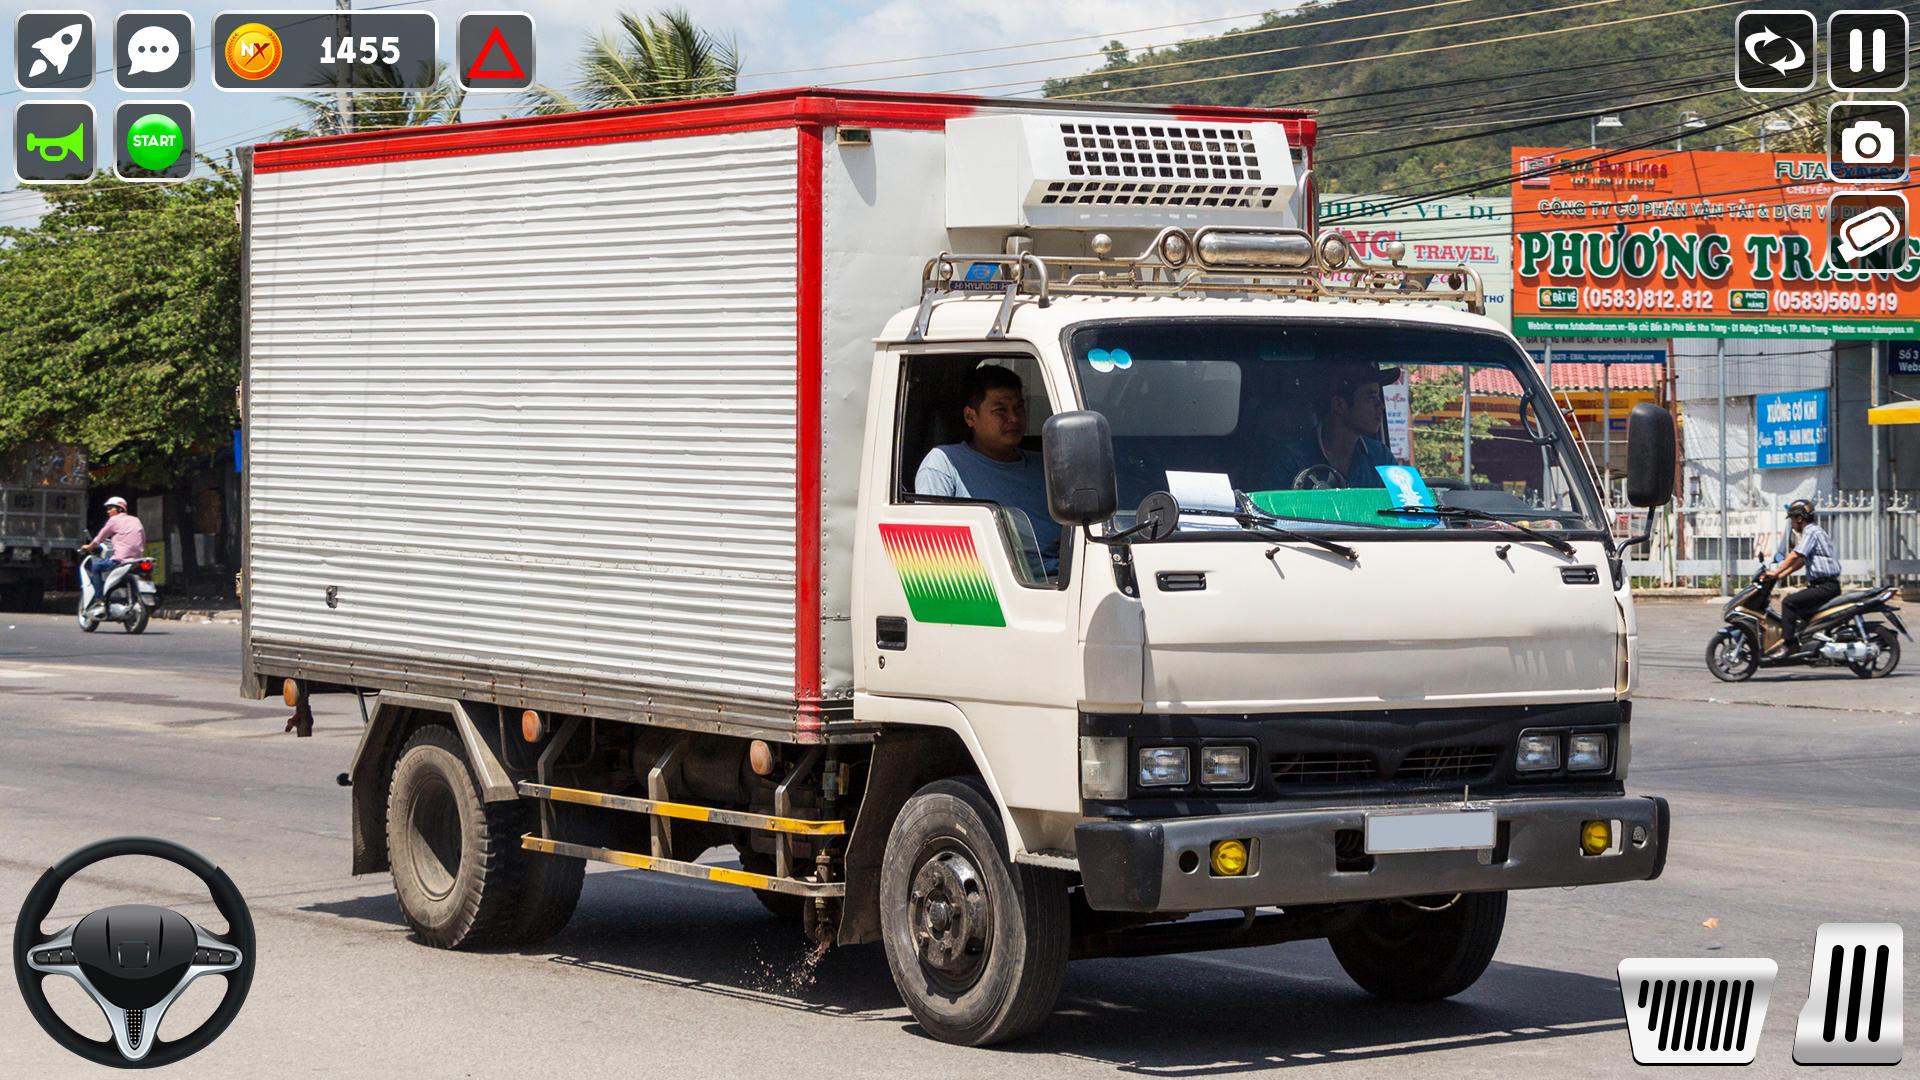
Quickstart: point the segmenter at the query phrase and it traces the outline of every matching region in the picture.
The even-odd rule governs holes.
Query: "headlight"
[[[1552,733],[1522,733],[1519,739],[1515,763],[1516,770],[1522,772],[1532,772],[1553,770],[1559,767],[1560,736]]]
[[[1084,737],[1080,738],[1081,791],[1083,799],[1126,799],[1128,789],[1126,773],[1127,755],[1127,740],[1123,737]]]
[[[1573,734],[1569,740],[1567,767],[1570,771],[1604,771],[1609,765],[1609,741],[1605,732]]]
[[[1182,746],[1152,747],[1141,749],[1138,756],[1138,782],[1143,787],[1187,785],[1190,779],[1190,761],[1189,748]]]
[[[1206,746],[1201,749],[1200,762],[1200,781],[1205,785],[1238,787],[1247,785],[1249,781],[1249,752],[1246,746]]]

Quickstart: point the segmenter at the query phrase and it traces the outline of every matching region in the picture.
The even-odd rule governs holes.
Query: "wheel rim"
[[[1891,635],[1875,635],[1872,641],[1875,651],[1874,657],[1862,666],[1873,677],[1883,676],[1892,670],[1898,660],[1897,641],[1890,641]]]
[[[1732,673],[1744,670],[1751,662],[1750,651],[1747,634],[1735,631],[1721,634],[1717,642],[1714,657],[1717,668],[1722,671]]]
[[[461,851],[458,806],[451,788],[438,777],[422,784],[413,802],[409,816],[409,826],[412,836],[410,865],[423,890],[434,900],[443,900],[453,891],[460,863]]]
[[[929,851],[915,871],[909,895],[910,927],[920,964],[929,979],[947,993],[956,994],[971,988],[980,979],[991,951],[994,926],[985,881],[971,852],[956,842]]]

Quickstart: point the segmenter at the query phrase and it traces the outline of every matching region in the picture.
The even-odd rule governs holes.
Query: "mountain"
[[[1085,74],[1047,83],[1048,98],[1304,108],[1319,112],[1316,174],[1323,192],[1431,192],[1485,184],[1476,194],[1504,194],[1512,146],[1588,146],[1593,115],[1616,115],[1622,126],[1597,131],[1599,146],[1672,145],[1678,134],[1689,149],[1758,150],[1763,133],[1773,151],[1818,152],[1824,138],[1826,105],[1842,97],[1825,89],[1823,29],[1818,94],[1748,93],[1735,86],[1734,18],[1750,4],[1621,0],[1312,0],[1283,14],[1270,13],[1253,25],[1131,54],[1117,42],[1108,47],[1106,65]],[[1795,4],[1819,18],[1851,5],[1845,0]],[[1859,96],[1914,101],[1916,87]],[[1913,0],[1888,7],[1920,11]]]

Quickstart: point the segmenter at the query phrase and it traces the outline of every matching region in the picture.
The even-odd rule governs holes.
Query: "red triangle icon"
[[[520,67],[513,53],[504,40],[500,29],[497,25],[492,28],[479,54],[465,75],[466,81],[470,83],[478,79],[523,79],[528,77]],[[485,71],[482,67],[495,46],[499,49],[509,66],[508,70]]]

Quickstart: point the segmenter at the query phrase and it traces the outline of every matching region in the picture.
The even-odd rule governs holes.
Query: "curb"
[[[239,608],[203,609],[177,609],[164,606],[159,610],[153,613],[151,618],[177,621],[200,620],[215,622],[237,623],[241,621]]]

